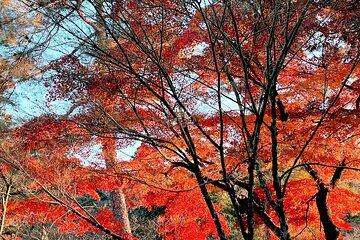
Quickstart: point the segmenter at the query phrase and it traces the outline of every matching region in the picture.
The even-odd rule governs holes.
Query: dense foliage
[[[360,80],[359,21],[360,7],[357,1],[198,1],[194,0],[118,1],[97,0],[85,1],[30,1],[22,1],[27,10],[40,14],[44,31],[56,26],[61,36],[70,39],[63,55],[44,66],[42,79],[48,90],[47,104],[65,101],[72,104],[62,115],[45,114],[10,129],[1,141],[2,211],[1,235],[28,239],[32,237],[53,238],[57,236],[102,239],[107,235],[117,239],[291,239],[337,239],[352,229],[349,219],[360,213],[359,176],[360,134]],[[125,158],[121,151],[132,156]]]

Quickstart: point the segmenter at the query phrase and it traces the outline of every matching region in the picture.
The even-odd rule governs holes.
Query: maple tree
[[[349,182],[359,185],[359,107],[360,103],[359,80],[360,61],[358,16],[360,9],[356,1],[195,1],[93,1],[59,1],[44,3],[28,1],[31,6],[79,40],[78,45],[68,54],[49,64],[48,69],[50,76],[46,83],[50,90],[48,101],[67,100],[74,105],[62,116],[44,116],[16,129],[13,147],[19,148],[28,155],[15,158],[11,155],[2,156],[3,162],[26,175],[29,180],[29,189],[39,189],[30,197],[8,203],[9,215],[24,212],[27,207],[44,215],[26,215],[29,225],[39,221],[56,223],[63,232],[76,232],[79,236],[87,232],[101,231],[115,238],[132,238],[127,209],[165,207],[157,218],[159,235],[166,239],[205,239],[209,237],[224,239],[236,234],[246,239],[255,239],[258,231],[263,231],[270,239],[313,238],[339,239],[341,229],[350,230],[351,226],[346,220],[347,214],[359,214],[359,193],[350,187]],[[89,144],[101,144],[101,155],[96,165],[87,165],[72,154],[78,150],[95,151]],[[141,142],[130,162],[117,159],[117,151]],[[76,200],[89,195],[97,204],[94,211],[89,211]],[[99,190],[109,192],[111,196],[110,208],[101,204]],[[35,198],[43,199],[41,203],[36,203]],[[62,222],[56,220],[65,215]]]

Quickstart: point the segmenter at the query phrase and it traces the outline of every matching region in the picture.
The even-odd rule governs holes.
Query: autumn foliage
[[[23,194],[12,194],[6,204],[6,226],[28,225],[53,223],[59,233],[80,236],[95,232],[121,239],[141,238],[132,221],[135,210],[144,206],[150,213],[160,206],[162,210],[156,217],[156,235],[164,239],[259,239],[337,239],[353,228],[347,219],[360,213],[359,176],[360,84],[359,19],[360,9],[356,1],[208,1],[115,1],[89,1],[90,8],[81,0],[76,6],[69,1],[41,6],[35,9],[54,22],[49,13],[60,18],[58,23],[79,41],[79,47],[47,65],[44,83],[49,90],[47,100],[49,104],[61,100],[73,104],[61,114],[40,116],[12,129],[8,139],[2,146],[2,174],[5,185]],[[75,19],[70,26],[63,18],[66,12]],[[80,22],[86,25],[88,30],[82,30]],[[21,183],[8,179],[21,179]]]

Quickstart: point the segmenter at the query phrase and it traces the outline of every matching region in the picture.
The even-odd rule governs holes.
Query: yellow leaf
[[[42,14],[37,14],[32,22],[33,26],[37,27],[41,26],[42,22]]]
[[[2,0],[1,3],[2,7],[6,8],[7,7],[10,5],[11,1],[9,0]]]
[[[7,44],[15,46],[19,44],[18,43],[17,40],[13,34],[8,34],[5,39],[5,41]]]

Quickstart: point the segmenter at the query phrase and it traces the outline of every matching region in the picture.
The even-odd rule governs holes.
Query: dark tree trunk
[[[326,240],[335,240],[338,238],[339,234],[339,230],[332,221],[330,216],[329,213],[327,205],[327,199],[328,189],[326,188],[321,188],[318,192],[317,196],[316,197],[316,203],[319,213],[321,222],[324,228],[325,236],[326,236]]]

